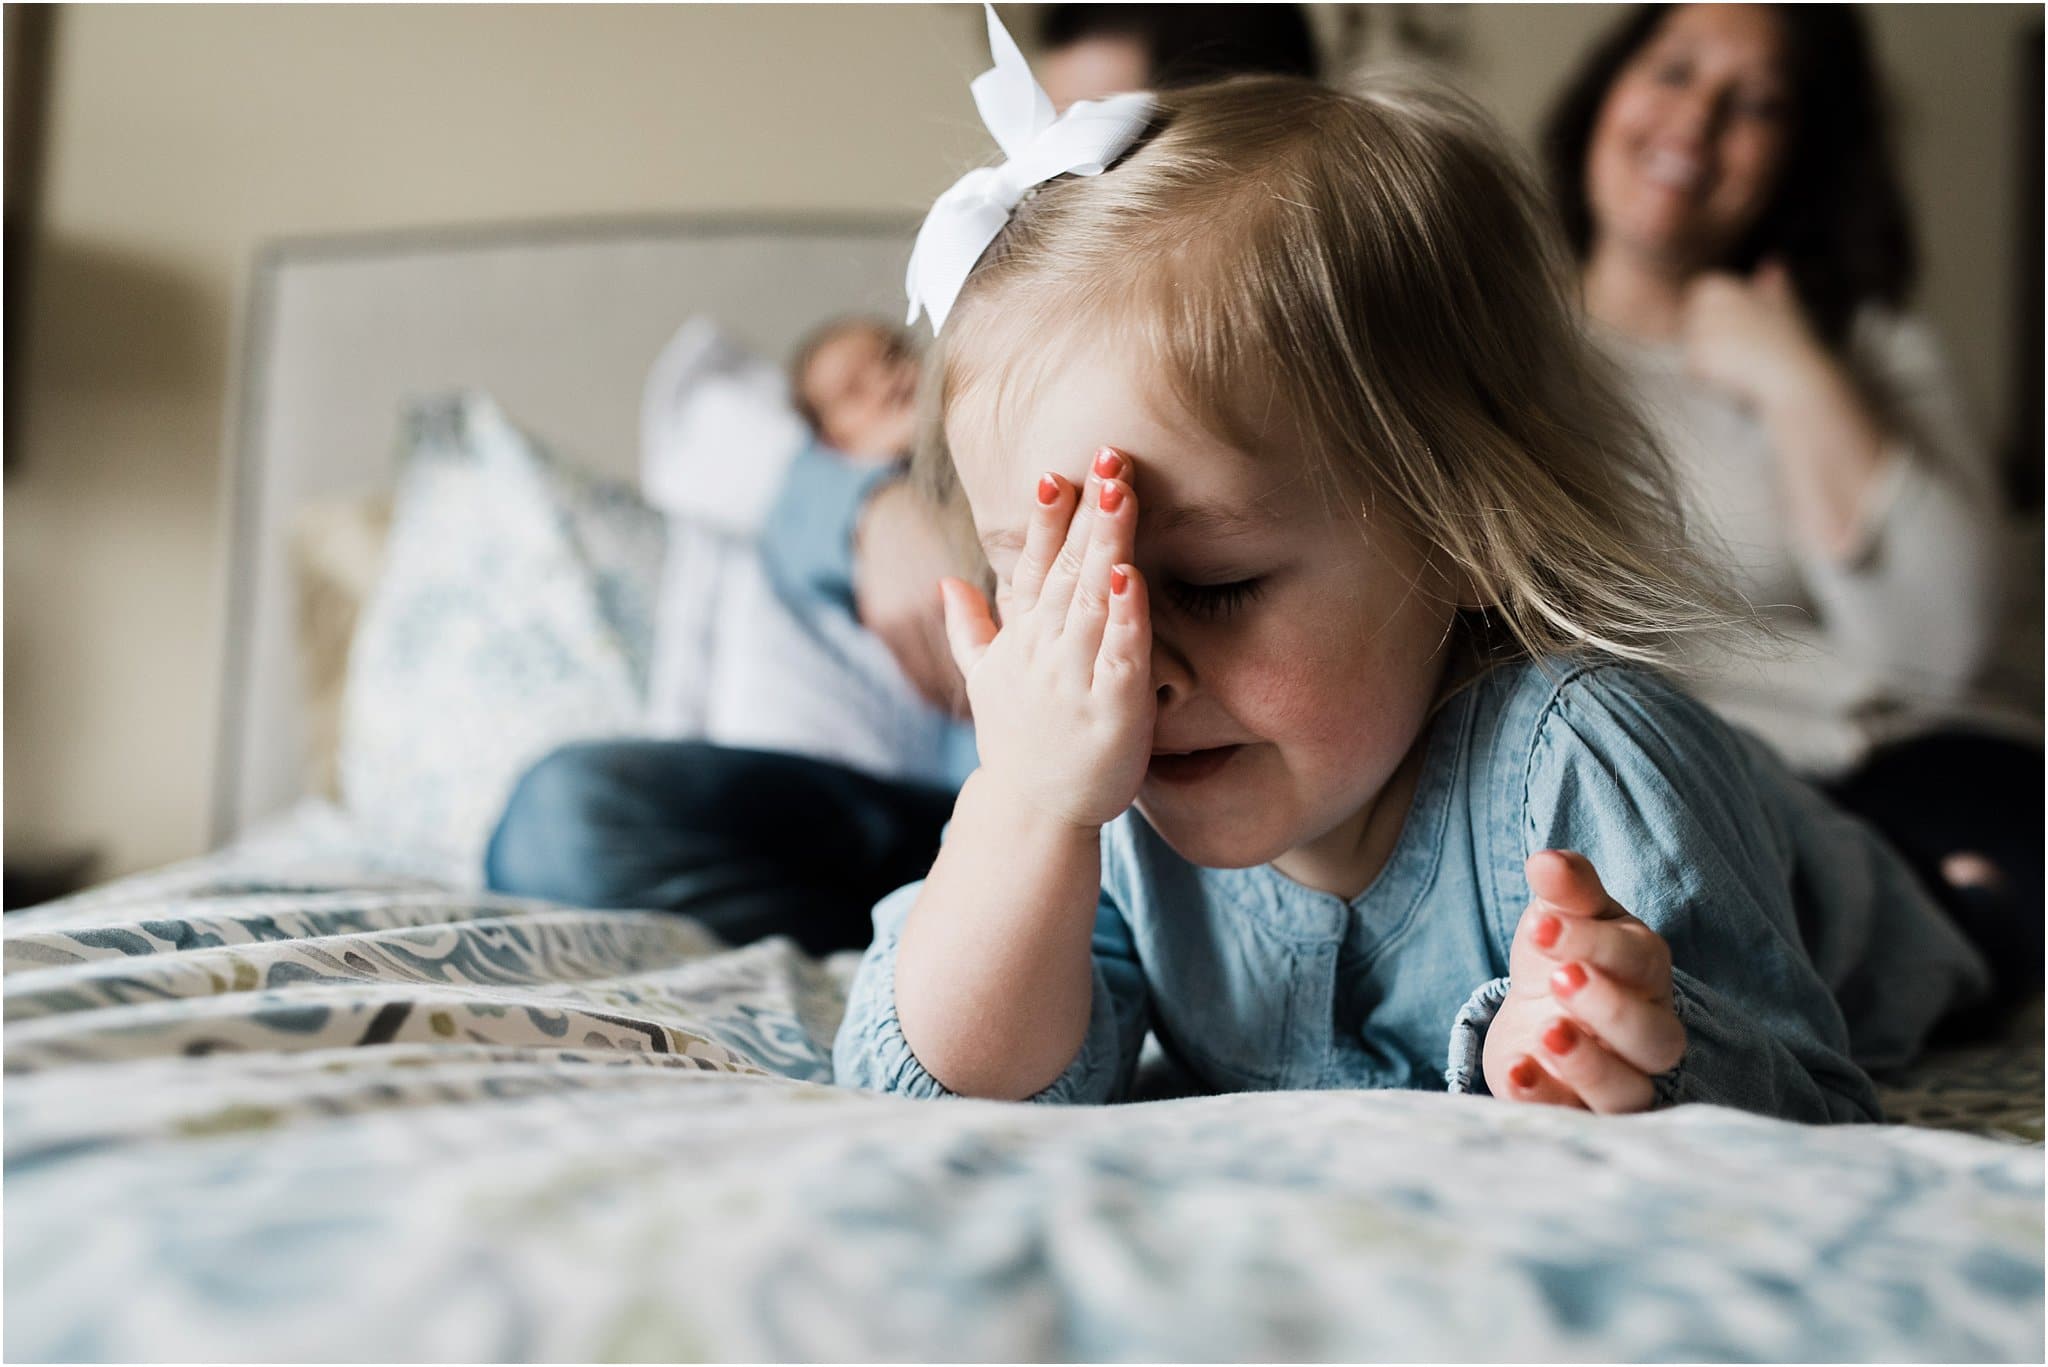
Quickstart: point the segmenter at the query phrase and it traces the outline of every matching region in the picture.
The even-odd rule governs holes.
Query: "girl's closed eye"
[[[1264,578],[1259,575],[1220,583],[1196,584],[1177,579],[1169,580],[1167,587],[1168,596],[1180,611],[1199,620],[1219,619],[1230,615],[1258,597],[1264,586]]]

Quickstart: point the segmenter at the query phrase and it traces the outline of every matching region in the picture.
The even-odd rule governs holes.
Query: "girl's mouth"
[[[1243,747],[1239,744],[1177,753],[1153,753],[1147,772],[1147,778],[1171,785],[1190,785],[1211,777],[1223,769]]]

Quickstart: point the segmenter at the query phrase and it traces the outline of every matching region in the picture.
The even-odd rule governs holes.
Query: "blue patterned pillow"
[[[344,801],[370,834],[464,885],[479,882],[483,849],[517,777],[546,752],[571,740],[636,732],[643,714],[653,607],[664,545],[663,520],[631,491],[569,470],[513,424],[487,395],[464,393],[419,402],[405,414],[401,478],[383,570],[352,645],[339,760]]]

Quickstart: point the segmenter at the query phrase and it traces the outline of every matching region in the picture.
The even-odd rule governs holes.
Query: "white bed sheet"
[[[732,950],[686,917],[577,910],[440,888],[366,847],[334,809],[310,805],[223,854],[5,919],[8,1358],[243,1360],[938,1359],[2037,1359],[2042,1356],[2042,1162],[2031,1144],[1907,1126],[1808,1128],[1700,1106],[1619,1120],[1442,1095],[1328,1092],[1196,1097],[1093,1109],[901,1100],[829,1086],[829,1045],[855,955],[815,962],[781,939]],[[2003,1112],[1948,1104],[1949,1122],[2039,1137],[2038,1016],[2033,1047],[1932,1062],[1933,1074],[2008,1089]]]

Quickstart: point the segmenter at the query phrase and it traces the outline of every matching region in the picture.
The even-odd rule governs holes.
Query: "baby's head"
[[[1580,334],[1546,208],[1482,114],[1446,94],[1389,83],[1356,97],[1285,78],[1254,78],[1161,94],[1152,132],[1101,176],[1059,178],[1025,201],[967,278],[932,356],[918,469],[928,490],[967,512],[999,586],[1007,578],[1041,470],[1082,481],[1093,452],[1108,444],[1132,457],[1139,518],[1135,557],[1152,603],[1157,752],[1235,747],[1229,762],[1198,784],[1145,783],[1139,806],[1182,854],[1207,865],[1264,862],[1309,840],[1367,838],[1344,820],[1413,778],[1417,736],[1463,663],[1587,648],[1654,664],[1676,632],[1713,620],[1654,441]]]
[[[919,367],[909,335],[879,318],[850,317],[835,319],[816,329],[800,344],[790,364],[792,397],[800,414],[820,440],[844,454],[863,460],[895,460],[908,453],[915,426],[915,401]]]

